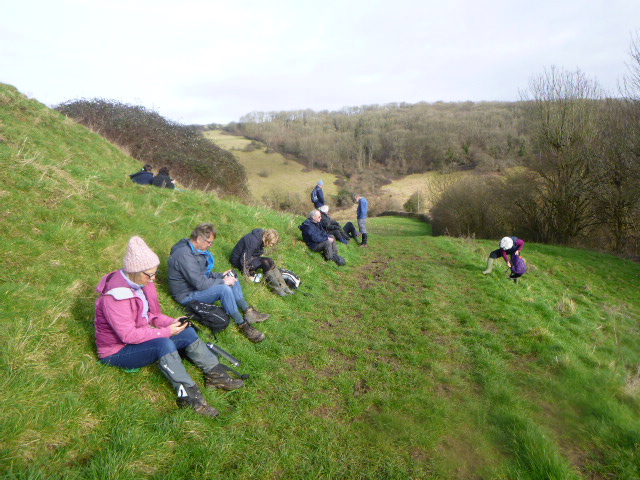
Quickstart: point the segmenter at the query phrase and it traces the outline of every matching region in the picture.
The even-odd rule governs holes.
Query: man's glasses
[[[210,246],[213,244],[213,240],[209,240],[204,237],[201,237],[202,240]]]

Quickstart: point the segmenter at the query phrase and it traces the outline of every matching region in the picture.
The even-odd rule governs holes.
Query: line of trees
[[[293,156],[309,168],[323,169],[349,179],[355,172],[370,171],[378,172],[379,184],[389,177],[435,170],[471,169],[494,170],[521,163],[528,150],[528,136],[525,130],[523,104],[502,102],[464,103],[450,103],[438,102],[413,104],[397,103],[345,108],[336,112],[304,110],[281,112],[254,112],[241,118],[240,123],[231,123],[225,129],[231,133],[257,140],[276,151]]]
[[[343,177],[345,189],[368,191],[371,198],[378,187],[396,176],[435,170],[443,172],[472,170],[483,175],[465,176],[441,189],[431,212],[435,232],[496,238],[508,233],[543,242],[588,246],[637,255],[640,241],[640,62],[640,42],[636,35],[631,41],[629,70],[616,94],[609,94],[580,70],[568,71],[555,66],[534,77],[518,102],[388,104],[348,108],[335,112],[305,110],[285,112],[254,112],[225,128],[231,133],[240,134],[264,143],[270,148],[295,157],[310,168],[322,168]]]
[[[569,71],[554,67],[531,79],[528,91],[522,94],[527,123],[530,127],[532,151],[525,164],[528,169],[498,178],[467,178],[448,188],[436,203],[432,211],[434,230],[438,233],[495,237],[511,233],[542,242],[582,245],[635,255],[639,253],[640,225],[640,42],[637,36],[632,42],[630,52],[632,60],[627,77],[623,79],[618,98],[608,97],[596,81],[579,70]]]

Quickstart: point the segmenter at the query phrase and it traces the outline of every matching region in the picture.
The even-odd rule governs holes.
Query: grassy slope
[[[207,131],[204,136],[211,140],[221,147],[232,151],[246,169],[249,189],[256,199],[261,199],[263,195],[268,195],[275,191],[299,194],[302,201],[310,204],[309,198],[311,191],[320,178],[325,182],[324,190],[326,195],[335,195],[338,189],[333,183],[336,179],[335,175],[317,170],[307,170],[297,162],[288,160],[279,153],[266,154],[264,150],[255,150],[251,152],[243,152],[244,147],[251,141],[244,138],[224,134],[220,131]],[[261,172],[266,172],[267,176],[261,176]]]
[[[428,225],[405,219],[371,218],[371,248],[341,247],[349,265],[340,269],[305,250],[296,227],[303,220],[190,191],[174,192],[133,185],[126,176],[137,169],[137,163],[94,134],[0,84],[0,188],[3,237],[0,254],[0,401],[3,409],[0,427],[0,473],[9,478],[164,478],[639,478],[640,427],[639,266],[608,255],[529,243],[524,247],[531,271],[517,286],[505,279],[500,267],[491,277],[479,274],[492,242],[429,236]],[[130,235],[141,234],[162,258],[159,290],[166,313],[178,315],[179,310],[169,297],[162,273],[169,248],[198,222],[213,219],[222,234],[214,247],[219,268],[228,267],[227,257],[236,239],[251,228],[268,225],[279,229],[283,239],[273,255],[279,263],[301,274],[305,293],[283,299],[266,292],[263,285],[244,284],[249,301],[274,317],[263,325],[268,340],[253,346],[231,328],[219,336],[219,343],[244,361],[242,369],[253,374],[246,388],[232,393],[206,392],[207,397],[223,414],[215,421],[176,408],[170,387],[153,367],[131,375],[99,364],[95,358],[92,323],[94,288],[102,274],[119,267]]]

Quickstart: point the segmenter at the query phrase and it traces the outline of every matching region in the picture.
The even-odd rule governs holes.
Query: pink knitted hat
[[[124,271],[128,273],[135,273],[144,271],[160,265],[159,257],[150,249],[141,237],[137,236],[132,236],[129,242],[127,252],[124,258],[123,265]]]

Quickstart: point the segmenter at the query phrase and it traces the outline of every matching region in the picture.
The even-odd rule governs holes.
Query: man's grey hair
[[[213,234],[214,240],[217,236],[217,232],[214,226],[210,223],[201,223],[195,228],[191,234],[191,240],[196,241],[200,237],[207,239]]]
[[[309,218],[312,218],[318,214],[320,214],[320,211],[316,209],[315,209],[311,211],[309,215]]]

